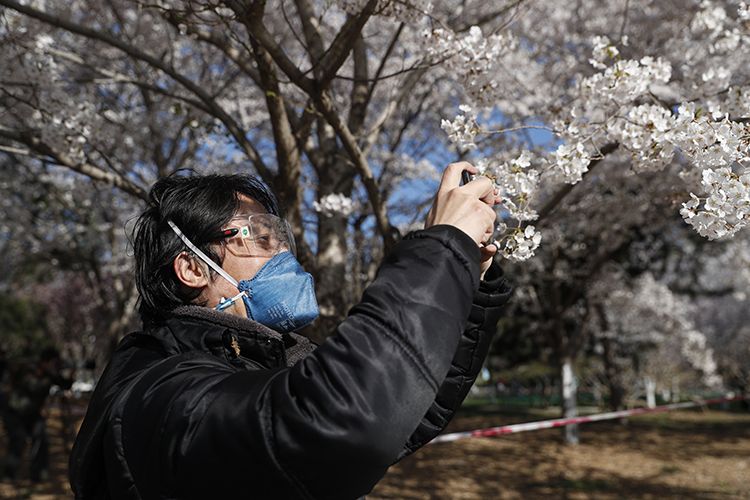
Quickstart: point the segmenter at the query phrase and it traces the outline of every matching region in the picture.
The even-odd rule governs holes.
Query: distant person
[[[2,415],[8,443],[5,459],[3,465],[3,477],[13,480],[18,478],[23,452],[30,440],[30,478],[32,482],[38,482],[46,479],[49,465],[49,448],[44,415],[44,408],[52,386],[56,385],[64,389],[70,388],[72,381],[61,376],[61,358],[58,350],[54,348],[46,348],[39,355],[11,365],[7,369],[8,391],[6,404]]]
[[[6,404],[5,385],[5,377],[7,370],[7,356],[6,351],[2,348],[0,348],[0,416],[4,410]]]
[[[493,234],[495,215],[492,206],[498,202],[491,181],[483,177],[460,187],[461,170],[477,171],[466,163],[450,165],[445,173],[424,230],[408,234],[383,261],[376,278],[331,337],[318,347],[296,332],[319,315],[312,280],[296,260],[294,240],[271,192],[253,176],[174,176],[157,181],[150,193],[150,204],[135,226],[134,255],[143,331],[129,335],[120,343],[96,388],[73,450],[70,466],[71,485],[78,499],[194,498],[198,499],[271,498],[353,499],[369,492],[392,464],[425,444],[443,429],[468,392],[480,370],[509,290],[497,265],[491,265],[496,247],[479,245]]]

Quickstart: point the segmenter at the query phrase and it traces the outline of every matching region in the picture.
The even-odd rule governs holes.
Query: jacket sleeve
[[[382,263],[376,278],[334,334],[309,356],[290,368],[231,373],[188,359],[173,367],[154,385],[149,385],[147,400],[126,411],[123,422],[136,418],[156,422],[146,439],[158,452],[139,466],[134,475],[159,475],[177,496],[189,498],[228,498],[245,488],[254,497],[350,499],[367,494],[399,455],[405,443],[434,403],[449,371],[472,308],[472,299],[479,286],[479,249],[470,237],[452,226],[438,226],[408,235]]]
[[[410,437],[399,455],[398,460],[407,456],[434,438],[445,428],[461,405],[473,384],[483,364],[491,344],[503,306],[511,296],[512,289],[504,277],[503,269],[494,261],[475,294],[465,331],[461,337],[449,370],[438,391],[435,400],[415,431]]]

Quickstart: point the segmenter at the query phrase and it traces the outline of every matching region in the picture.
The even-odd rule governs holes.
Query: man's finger
[[[475,175],[478,171],[474,166],[467,162],[462,161],[460,162],[452,163],[448,165],[443,174],[438,191],[440,193],[451,190],[459,186],[461,181],[461,173],[466,170]]]
[[[482,260],[485,260],[486,258],[494,256],[498,251],[498,249],[494,243],[489,243],[481,247],[480,250]]]
[[[496,197],[496,192],[497,190],[493,183],[493,188],[491,192],[481,198],[481,202],[482,201],[490,206],[494,206]]]
[[[487,177],[480,176],[460,188],[463,192],[479,199],[483,199],[489,195],[494,193],[494,183]]]

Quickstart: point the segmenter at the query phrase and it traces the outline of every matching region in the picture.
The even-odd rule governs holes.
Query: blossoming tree
[[[6,192],[54,184],[52,191],[75,193],[55,220],[73,227],[65,214],[115,211],[117,217],[91,217],[75,227],[96,231],[97,223],[115,227],[140,208],[150,183],[183,167],[204,171],[251,171],[278,192],[299,243],[301,260],[315,274],[323,318],[319,331],[327,331],[341,318],[371,275],[380,255],[421,218],[429,203],[427,196],[445,162],[468,158],[496,182],[505,199],[499,213],[496,241],[503,257],[512,261],[522,297],[529,297],[559,353],[561,372],[570,382],[588,308],[587,292],[607,262],[631,250],[647,228],[678,214],[700,235],[709,239],[731,238],[746,225],[750,208],[750,178],[746,172],[748,137],[748,6],[736,0],[579,0],[575,5],[537,0],[412,2],[401,0],[210,0],[110,0],[0,0],[0,151],[27,174],[25,183],[4,179]],[[124,243],[110,237],[98,257],[124,255]],[[34,203],[8,197],[4,206],[29,216]],[[119,294],[112,314],[123,319],[132,301]],[[20,222],[8,221],[3,228],[4,239],[23,233]],[[91,201],[111,195],[110,208]]]

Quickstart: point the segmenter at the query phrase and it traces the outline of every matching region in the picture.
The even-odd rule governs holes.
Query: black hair
[[[190,303],[199,295],[200,290],[191,290],[183,286],[174,272],[173,261],[183,251],[189,250],[166,222],[170,220],[202,251],[221,266],[222,257],[212,250],[211,243],[216,243],[216,236],[236,213],[239,207],[239,195],[243,194],[257,201],[271,214],[281,216],[276,199],[268,187],[255,177],[248,175],[189,175],[179,172],[155,182],[149,194],[149,206],[139,217],[134,227],[133,243],[135,262],[135,281],[140,296],[139,312],[144,324],[159,320],[177,306]]]

